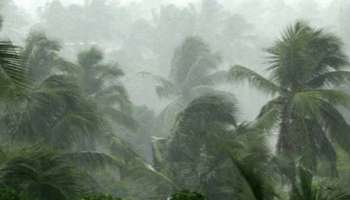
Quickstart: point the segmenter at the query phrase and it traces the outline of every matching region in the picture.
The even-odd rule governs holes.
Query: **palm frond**
[[[344,92],[336,90],[326,89],[322,89],[318,90],[314,90],[299,92],[294,95],[293,100],[293,105],[294,107],[300,115],[310,115],[310,114],[317,117],[320,116],[320,112],[325,101],[326,102],[335,105],[348,107],[350,102],[350,96]]]
[[[182,83],[179,84],[184,85],[190,87],[196,86],[204,83],[205,79],[208,78],[208,74],[210,74],[212,70],[217,68],[218,63],[218,59],[214,56],[210,54],[207,55],[203,55],[197,58],[196,62],[193,63],[188,70],[187,74]],[[208,81],[214,81],[214,79],[210,80],[207,80],[207,84],[211,82]],[[211,77],[214,78],[215,74]]]
[[[27,81],[25,75],[26,71],[19,53],[19,49],[18,47],[13,45],[11,42],[7,42],[1,41],[0,44],[0,59],[1,75],[1,79],[9,80],[16,85],[22,87],[28,86]]]
[[[303,84],[313,79],[317,75],[322,74],[329,71],[329,69],[338,70],[349,62],[342,50],[342,44],[338,38],[332,34],[327,33],[320,29],[314,29],[304,22],[298,21],[293,26],[289,27],[280,40],[275,43],[271,48],[267,49],[269,56],[269,60],[270,66],[268,70],[271,72],[271,78],[285,88],[296,87],[301,84]]]
[[[202,83],[199,85],[213,85],[222,83],[226,83],[227,82],[229,78],[229,74],[228,71],[224,70],[219,70],[221,71],[216,71],[212,73],[209,74],[201,79],[200,83]]]
[[[170,81],[165,78],[162,77],[148,72],[139,72],[140,75],[149,77],[158,82],[159,85],[156,87],[156,91],[160,98],[161,97],[168,98],[173,96],[176,95],[180,94],[180,93],[177,87]]]
[[[50,151],[30,151],[26,150],[17,156],[10,159],[3,165],[0,171],[1,181],[4,184],[10,187],[17,188],[20,194],[20,196],[32,199],[44,200],[59,197],[66,200],[78,197],[83,191],[83,186],[79,181],[80,177],[73,167],[69,165],[56,155]]]
[[[221,123],[225,123],[233,125],[236,125],[237,116],[236,116],[238,109],[235,101],[231,101],[231,99],[223,95],[215,95],[210,94],[203,96],[193,100],[179,116],[178,121],[178,128],[181,133],[181,130],[189,132],[193,131],[194,132],[201,132],[201,130],[207,129],[210,124],[217,122]]]
[[[262,174],[260,174],[257,170],[256,171],[254,166],[245,165],[243,162],[236,159],[232,156],[231,155],[231,159],[234,164],[234,165],[238,170],[244,181],[249,190],[253,196],[255,200],[264,200],[272,198],[277,196],[276,193],[271,185],[267,181]],[[243,195],[242,198],[246,198]]]
[[[306,83],[309,86],[315,88],[323,86],[337,86],[341,84],[343,84],[350,81],[350,72],[348,71],[343,71],[339,70],[337,71],[333,71],[324,73],[317,76]]]
[[[124,167],[125,163],[120,159],[118,159],[110,155],[104,153],[89,151],[80,151],[78,152],[64,153],[60,155],[60,157],[70,163],[74,164],[74,166],[77,166],[89,169],[93,169],[102,168],[109,166],[116,167]]]
[[[77,142],[83,141],[82,137],[90,141],[94,141],[95,133],[99,133],[98,129],[101,128],[101,119],[98,114],[95,105],[83,97],[77,84],[68,77],[63,75],[55,75],[47,79],[37,88],[30,90],[24,96],[21,103],[13,105],[18,107],[9,112],[6,116],[9,133],[13,139],[28,141],[44,140],[53,145],[63,146],[70,145]]]
[[[222,96],[226,96],[224,97],[228,100],[229,99],[233,102],[237,102],[235,95],[230,92],[225,91],[216,89],[212,87],[203,85],[199,85],[201,86],[197,86],[193,88],[192,87],[191,93],[194,99],[203,96],[213,95]]]
[[[342,148],[347,152],[350,152],[349,141],[350,143],[350,136],[349,134],[350,130],[350,126],[339,111],[331,104],[326,104],[326,103],[322,105],[322,111],[321,113],[324,120],[325,126],[327,131],[334,142],[335,142]]]
[[[275,127],[276,124],[278,124],[280,117],[281,108],[283,101],[281,97],[277,97],[277,98],[271,100],[266,104],[262,107],[258,116],[254,121],[252,126],[260,130],[270,130]]]
[[[254,87],[267,93],[271,95],[274,95],[278,93],[281,89],[274,83],[255,72],[254,71],[242,66],[236,65],[231,68],[229,72],[230,80],[237,82],[241,82],[246,81]]]
[[[119,110],[111,108],[104,110],[105,114],[106,114],[111,117],[114,121],[132,130],[136,130],[138,128],[138,124],[137,123],[130,115],[123,112]]]
[[[97,78],[101,79],[110,78],[117,79],[125,75],[123,71],[123,70],[120,69],[118,64],[111,65],[105,64],[107,65],[98,65],[97,64],[96,69],[99,73],[99,77]]]
[[[317,183],[313,177],[313,174],[308,170],[302,166],[298,166],[298,182],[294,185],[291,196],[291,200],[327,200],[335,200],[333,199],[342,200],[346,200],[350,199],[350,195],[349,195],[340,188],[339,185],[325,182],[319,182],[322,184],[317,184]]]
[[[323,99],[332,104],[336,106],[340,106],[349,107],[350,103],[350,95],[342,91],[334,89],[317,89],[319,90],[314,90],[314,93],[318,93],[322,99]]]

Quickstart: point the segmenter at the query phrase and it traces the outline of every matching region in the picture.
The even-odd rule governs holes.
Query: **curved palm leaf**
[[[238,170],[244,181],[252,194],[254,199],[257,200],[264,200],[271,199],[274,197],[278,197],[272,186],[260,172],[256,170],[254,166],[251,166],[243,164],[243,162],[239,161],[233,157],[231,155],[231,159],[235,166]],[[249,199],[251,198],[244,196],[248,194],[241,194],[241,198],[244,199]]]
[[[315,184],[315,179],[313,179],[313,177],[312,173],[300,165],[298,168],[298,177],[299,181],[294,186],[293,192],[290,199],[294,200],[298,199],[299,200],[348,200],[350,199],[350,195],[347,194],[338,187],[340,186],[323,183],[325,185],[319,185]]]
[[[136,130],[138,127],[138,125],[136,121],[129,115],[119,110],[111,108],[107,109],[103,110],[105,111],[102,111],[112,119],[117,122],[132,130]]]
[[[350,137],[349,133],[350,131],[350,127],[349,125],[340,112],[330,104],[323,104],[322,106],[321,115],[324,120],[325,126],[327,130],[329,133],[329,135],[332,139],[334,141],[344,149],[345,151],[350,152],[349,141],[350,143]]]
[[[83,193],[84,187],[79,181],[80,177],[73,167],[65,162],[55,154],[49,151],[22,151],[20,155],[9,160],[1,167],[0,174],[2,183],[13,188],[16,188],[20,195],[29,198],[41,200],[50,199],[72,199],[76,198]]]
[[[56,75],[47,79],[37,88],[29,91],[24,95],[22,100],[14,111],[9,112],[5,117],[5,121],[7,121],[8,129],[13,138],[24,141],[43,140],[53,145],[60,146],[67,146],[87,140],[94,141],[94,135],[101,131],[97,131],[101,126],[101,120],[93,104],[83,97],[79,88],[75,82],[68,77],[61,75]]]
[[[126,165],[123,161],[116,158],[110,155],[104,153],[89,151],[78,151],[80,152],[76,152],[64,153],[59,156],[64,160],[70,163],[74,164],[74,166],[78,166],[89,169],[94,169],[108,166],[123,167]]]
[[[6,87],[3,89],[5,89],[10,86],[9,83],[19,87],[22,88],[27,86],[27,82],[25,74],[26,72],[25,68],[23,67],[23,63],[19,53],[19,49],[16,45],[15,47],[11,42],[0,41],[0,68],[1,68],[0,72],[2,81],[6,81],[4,82],[8,84],[2,84],[2,87]]]
[[[348,107],[350,102],[350,96],[344,92],[336,90],[331,90],[323,89],[321,90],[314,90],[299,92],[294,95],[293,100],[292,102],[295,109],[299,112],[301,116],[304,115],[310,115],[310,114],[316,117],[320,116],[320,112],[325,101],[335,106],[337,105],[339,106],[343,106]]]
[[[236,65],[231,68],[229,74],[231,80],[234,81],[240,82],[244,81],[248,81],[252,86],[267,93],[272,95],[276,94],[281,91],[279,86],[255,72],[254,71],[242,66]]]
[[[156,87],[156,91],[159,97],[168,98],[180,94],[179,89],[170,81],[165,78],[162,77],[148,72],[139,72],[139,74],[143,76],[147,76],[158,82],[159,84],[161,84]]]
[[[334,71],[328,72],[321,74],[310,80],[306,83],[308,85],[313,88],[317,88],[323,86],[336,86],[350,81],[350,72],[348,71],[342,71],[338,70],[340,71]]]
[[[221,71],[216,71],[207,75],[202,78],[201,77],[200,84],[198,85],[203,86],[201,85],[206,85],[208,86],[222,83],[226,83],[229,79],[229,75],[228,71],[224,70],[219,70]]]

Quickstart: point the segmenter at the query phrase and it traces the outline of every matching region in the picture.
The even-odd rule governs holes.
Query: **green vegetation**
[[[185,190],[185,191],[178,192],[174,194],[170,197],[170,200],[205,200],[206,198],[202,195],[199,193],[194,192],[190,192]]]
[[[50,2],[41,14],[55,27],[61,25],[58,18],[76,13],[83,16],[67,24],[72,29],[80,23],[79,32],[65,32],[68,41],[84,41],[84,45],[72,55],[66,57],[64,42],[54,39],[42,31],[31,31],[21,48],[8,41],[0,41],[0,200],[135,200],[142,199],[197,200],[224,200],[228,199],[247,200],[350,200],[349,181],[350,126],[347,120],[347,111],[350,107],[350,96],[347,92],[350,79],[349,61],[341,39],[326,29],[319,29],[300,21],[289,27],[266,51],[268,64],[266,73],[262,75],[248,67],[236,65],[224,71],[225,60],[200,36],[187,36],[178,44],[166,44],[174,48],[172,58],[169,52],[157,52],[165,57],[158,62],[171,64],[167,78],[145,71],[136,74],[149,77],[158,83],[155,89],[158,96],[170,102],[158,113],[147,107],[134,104],[125,83],[128,76],[123,64],[112,59],[108,51],[98,47],[99,43],[104,43],[107,38],[115,38],[117,20],[113,19],[93,28],[94,22],[85,19],[113,18],[114,7],[106,7],[106,2],[88,1],[81,7],[66,8],[58,1]],[[240,94],[228,87],[244,82],[270,96],[269,101],[263,106],[255,119],[249,121],[242,119],[243,110],[238,99]],[[202,20],[210,20],[209,14],[220,13],[220,6],[212,1],[204,1],[202,11],[197,17]],[[234,40],[230,45],[238,44],[238,40],[228,35],[234,33],[241,37],[250,29],[245,22],[241,21],[244,31],[224,29],[225,37]],[[138,52],[143,47],[124,49],[125,54],[135,51],[135,57],[148,57]],[[177,12],[175,8],[163,7],[159,14],[167,16],[167,9]],[[192,19],[189,10],[184,9],[178,14]],[[161,33],[163,19],[158,19],[156,26]],[[96,45],[89,45],[94,35],[98,35]],[[230,24],[241,18],[230,16]],[[276,144],[270,144],[274,135],[278,136]],[[199,30],[208,31],[208,26],[203,26]],[[206,39],[217,37],[208,33]],[[81,33],[90,30],[89,35]],[[214,19],[208,25],[216,23]]]

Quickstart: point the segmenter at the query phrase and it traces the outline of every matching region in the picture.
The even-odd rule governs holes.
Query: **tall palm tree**
[[[349,96],[341,91],[334,89],[334,86],[344,83],[350,80],[350,72],[343,69],[348,65],[348,60],[342,50],[342,43],[337,37],[320,29],[315,29],[303,22],[297,22],[293,26],[289,27],[279,40],[270,48],[266,51],[269,53],[268,62],[270,65],[267,70],[271,78],[267,78],[245,67],[239,66],[232,67],[230,71],[230,78],[234,81],[247,81],[253,86],[274,97],[262,108],[258,118],[264,118],[266,123],[272,128],[279,127],[279,132],[277,146],[278,153],[293,158],[302,157],[305,166],[315,170],[317,165],[317,161],[321,159],[326,159],[330,163],[332,170],[332,174],[336,175],[336,152],[333,141],[349,152],[350,134],[349,136],[350,127],[346,122],[342,115],[339,111],[337,106],[349,106],[350,100]]]

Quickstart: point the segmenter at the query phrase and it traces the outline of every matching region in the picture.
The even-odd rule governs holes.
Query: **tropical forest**
[[[350,2],[346,0],[0,0],[0,200],[350,200]]]

